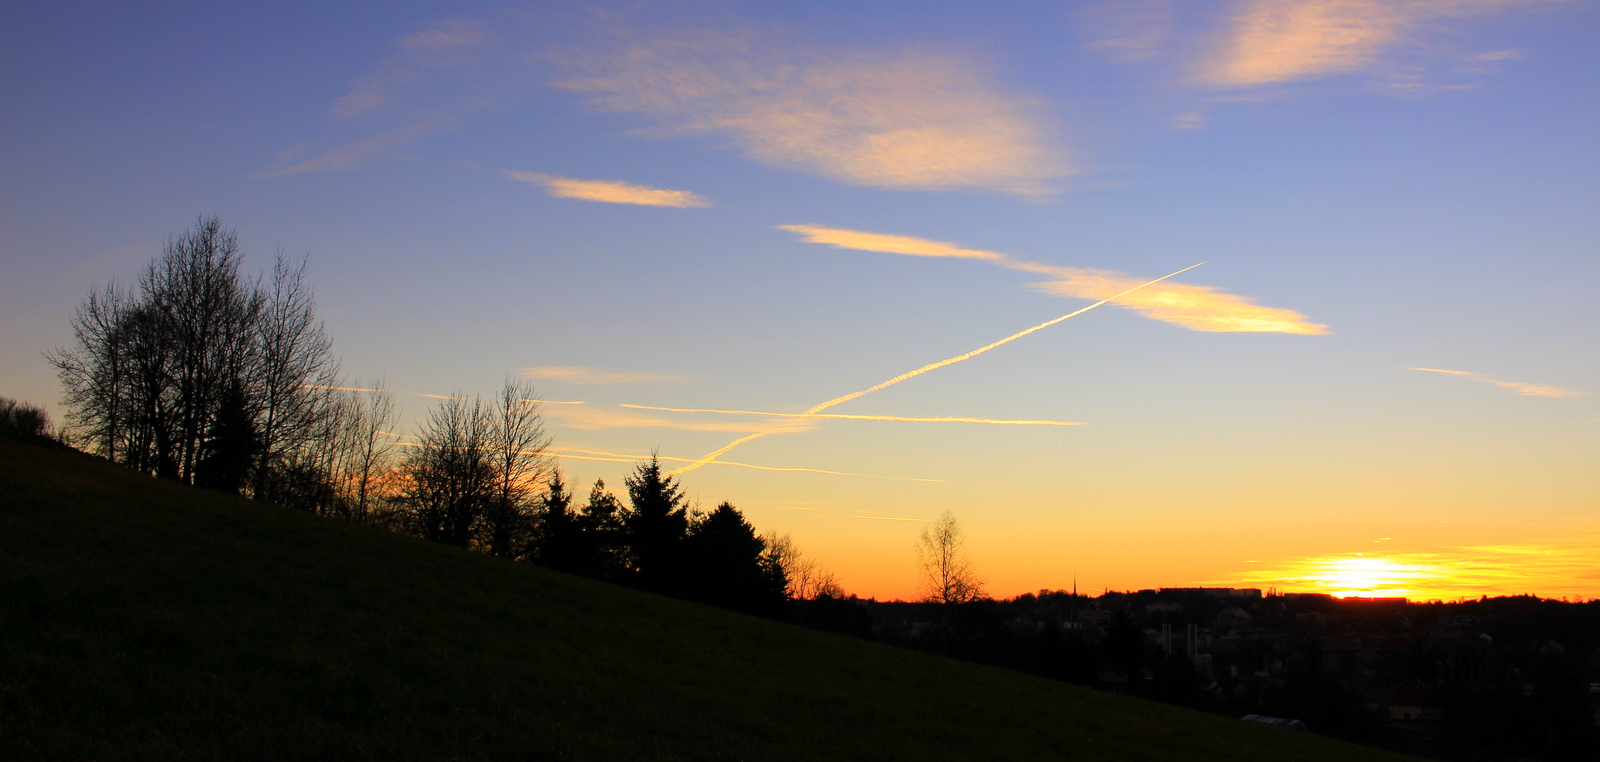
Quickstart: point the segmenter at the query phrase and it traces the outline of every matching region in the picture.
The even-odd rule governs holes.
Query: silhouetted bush
[[[48,413],[42,408],[27,402],[19,402],[0,396],[0,434],[31,440],[43,440],[54,441],[50,431],[50,419]]]

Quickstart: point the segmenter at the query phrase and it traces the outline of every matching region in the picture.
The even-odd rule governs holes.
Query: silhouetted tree
[[[112,460],[161,477],[241,492],[247,485],[259,497],[272,497],[273,473],[293,459],[300,471],[308,463],[301,450],[313,441],[328,416],[318,405],[320,387],[337,386],[330,344],[314,314],[314,301],[303,279],[305,265],[291,266],[281,255],[266,286],[240,275],[242,256],[235,232],[223,229],[216,217],[201,217],[194,227],[167,241],[162,253],[150,262],[131,289],[113,283],[91,293],[74,314],[74,346],[47,354],[62,381],[69,423],[90,449]]]
[[[916,549],[926,600],[944,607],[951,607],[977,600],[983,593],[983,583],[976,573],[965,550],[965,536],[953,514],[947,510],[933,523],[923,528]]]
[[[539,530],[532,555],[539,563],[557,570],[576,573],[590,573],[590,562],[586,539],[581,533],[578,518],[571,505],[571,495],[566,490],[559,469],[552,469],[541,505]]]
[[[237,493],[245,487],[259,447],[259,439],[254,418],[250,413],[248,398],[241,382],[233,382],[222,397],[211,420],[207,437],[202,444],[200,458],[195,467],[194,482],[197,486]]]
[[[814,560],[804,556],[789,535],[780,535],[770,532],[761,537],[766,546],[765,554],[782,570],[786,581],[786,596],[794,601],[810,600],[820,597],[843,598],[845,594],[833,573],[823,568]]]
[[[684,498],[676,480],[662,473],[658,458],[653,455],[650,462],[639,464],[625,481],[633,510],[627,515],[625,527],[631,551],[632,569],[636,584],[645,589],[660,592],[675,592],[680,584],[681,545],[688,529],[688,520]]]
[[[315,313],[315,297],[305,281],[306,259],[294,265],[280,251],[266,288],[256,330],[256,363],[249,373],[256,398],[259,456],[255,476],[255,494],[270,499],[274,473],[297,451],[313,443],[327,412],[325,387],[338,387],[338,369],[331,353],[331,342]]]
[[[484,446],[493,421],[481,399],[468,400],[459,394],[452,394],[432,410],[418,437],[418,447],[412,448],[402,466],[409,481],[404,498],[410,507],[418,534],[427,539],[465,547],[469,544],[495,493],[495,472]]]
[[[786,580],[777,557],[767,554],[766,544],[731,503],[723,502],[712,511],[694,522],[683,545],[689,597],[712,605],[764,616],[777,616],[784,609]]]
[[[507,378],[490,411],[491,420],[485,446],[487,461],[492,472],[493,494],[485,513],[485,543],[489,553],[503,557],[511,557],[527,546],[527,536],[532,530],[531,495],[551,468],[546,451],[551,439],[543,429],[538,397],[531,383]]]
[[[603,479],[597,479],[591,489],[587,503],[576,518],[581,544],[582,567],[580,573],[603,579],[622,580],[632,565],[626,533],[628,512],[621,502],[607,490]]]

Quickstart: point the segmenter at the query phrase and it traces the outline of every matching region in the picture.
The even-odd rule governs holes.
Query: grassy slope
[[[147,478],[76,453],[40,449],[0,438],[0,758],[11,759],[372,759],[681,758],[1264,760],[1401,759],[1395,755],[728,613]]]

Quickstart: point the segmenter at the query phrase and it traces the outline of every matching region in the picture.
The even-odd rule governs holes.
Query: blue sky
[[[689,491],[708,504],[731,498],[762,528],[785,532],[861,594],[914,595],[911,545],[922,520],[955,511],[996,594],[1069,585],[1073,574],[1109,587],[1241,582],[1318,588],[1314,569],[1378,549],[1397,565],[1456,569],[1412,591],[1448,595],[1475,590],[1600,595],[1593,540],[1600,527],[1600,299],[1600,60],[1595,3],[1498,0],[1230,0],[1204,3],[920,4],[599,3],[216,6],[30,4],[5,11],[0,50],[0,261],[0,394],[54,404],[59,392],[41,351],[69,342],[72,308],[95,283],[131,278],[169,236],[210,212],[238,230],[258,269],[278,249],[311,256],[310,278],[347,373],[416,394],[492,391],[508,373],[531,376],[547,400],[586,403],[546,406],[558,448],[696,460],[746,433],[791,425],[721,456],[740,463],[874,475],[844,476],[708,465],[682,474]],[[791,418],[640,410],[619,405],[793,413],[994,341],[1203,260],[1199,268],[993,350],[828,410],[832,414],[1065,421],[1073,427]],[[626,463],[564,459],[571,481],[621,483]],[[425,414],[429,398],[402,394],[408,418]]]

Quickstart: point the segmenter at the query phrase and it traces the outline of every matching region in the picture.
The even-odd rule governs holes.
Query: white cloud
[[[598,202],[681,208],[706,207],[711,205],[707,199],[688,191],[660,189],[618,181],[584,180],[531,172],[505,171],[504,175],[510,179],[545,187],[549,196]]]

